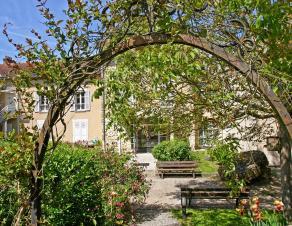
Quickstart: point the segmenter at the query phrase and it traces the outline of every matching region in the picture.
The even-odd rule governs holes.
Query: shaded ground
[[[214,174],[197,178],[187,177],[167,177],[164,179],[160,179],[157,175],[156,177],[153,170],[147,170],[147,177],[153,182],[148,196],[144,205],[136,207],[136,213],[138,221],[138,225],[143,226],[154,226],[179,225],[176,219],[173,218],[170,210],[176,208],[180,209],[180,186],[189,184],[194,185],[210,187],[218,186],[222,185],[222,183],[217,175]],[[273,208],[272,204],[275,199],[281,199],[280,180],[280,173],[278,168],[276,168],[272,170],[272,175],[271,179],[263,180],[256,182],[251,187],[251,196],[256,195],[260,197],[262,208]],[[211,207],[222,208],[234,208],[235,200],[231,199],[229,200],[200,200],[195,203],[199,208],[207,208]]]

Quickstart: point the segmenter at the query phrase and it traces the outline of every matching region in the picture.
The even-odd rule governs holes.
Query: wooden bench
[[[148,167],[150,164],[151,163],[137,163],[139,162],[135,163],[136,166],[144,168]]]
[[[186,213],[186,208],[192,206],[192,202],[190,201],[197,199],[235,199],[235,207],[238,207],[240,200],[249,198],[249,188],[245,189],[245,191],[240,192],[237,196],[233,197],[230,196],[231,189],[224,187],[206,187],[186,186],[182,186],[181,189],[181,196],[182,212],[184,216]]]
[[[199,171],[196,171],[197,165],[195,161],[158,161],[156,164],[157,172],[159,176],[163,179],[165,174],[173,174],[171,175],[181,174],[192,175],[195,179],[196,173],[199,173]]]

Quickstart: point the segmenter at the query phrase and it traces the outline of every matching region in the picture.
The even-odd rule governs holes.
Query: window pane
[[[81,91],[82,92],[78,92],[76,95],[76,100],[75,107],[76,105],[76,110],[84,110],[85,108],[85,92]]]

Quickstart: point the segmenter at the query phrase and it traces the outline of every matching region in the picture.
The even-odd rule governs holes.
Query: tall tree
[[[210,120],[219,128],[237,128],[242,139],[251,141],[260,140],[274,131],[269,125],[276,121],[274,112],[260,93],[246,81],[244,77],[225,63],[221,62],[215,57],[190,47],[177,45],[147,47],[125,53],[117,58],[115,68],[109,70],[106,80],[108,116],[111,120],[111,125],[129,134],[135,129],[141,128],[150,123],[157,125],[157,130],[161,129],[161,125],[167,125],[168,132],[183,133],[184,136],[188,136],[194,128],[191,124],[198,126],[203,122],[203,115],[211,114]],[[243,126],[247,121],[252,122],[251,119],[261,119],[261,124],[256,120],[251,125]]]

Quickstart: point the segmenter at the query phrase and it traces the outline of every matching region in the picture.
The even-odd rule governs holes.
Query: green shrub
[[[3,137],[0,137],[0,225],[11,225],[14,217],[21,206],[25,206],[29,197],[29,189],[30,175],[31,161],[32,157],[31,152],[33,145],[28,137],[19,135],[14,137],[14,134],[9,134],[9,136],[7,139],[3,139]],[[19,223],[25,225],[27,211],[24,211],[22,215],[24,216]]]
[[[149,188],[149,184],[144,177],[142,170],[130,161],[131,156],[125,154],[119,155],[117,152],[111,151],[104,152],[98,148],[92,149],[85,149],[84,147],[61,144],[57,148],[52,154],[48,153],[44,167],[44,189],[42,193],[42,204],[43,216],[42,220],[45,224],[52,225],[105,225],[128,224],[132,220],[131,203],[143,200]],[[22,180],[27,181],[30,175],[18,174],[9,182],[5,175],[1,174],[2,181],[7,180],[0,186],[0,225],[11,225],[13,218],[21,205],[27,201],[29,197],[28,184],[24,183],[14,186],[17,182]],[[6,145],[0,150],[8,155],[6,149],[11,150],[17,156],[21,149],[11,142],[7,142],[11,145]],[[18,169],[6,164],[1,166],[8,172],[18,172]],[[28,208],[22,216],[23,222],[29,223]],[[16,147],[15,149],[8,148],[12,145]],[[1,161],[4,161],[1,155]],[[18,192],[17,188],[22,192]]]
[[[218,141],[215,145],[215,146],[208,150],[208,152],[213,160],[217,161],[219,165],[218,169],[218,173],[220,177],[226,181],[226,186],[230,188],[231,190],[231,195],[233,196],[238,195],[239,191],[244,187],[246,183],[243,179],[239,179],[235,174],[236,160],[237,162],[239,151],[239,143],[238,141],[234,139],[229,139],[231,140],[222,141]]]
[[[231,170],[234,168],[234,164],[239,151],[238,152],[239,145],[238,141],[234,140],[229,140],[231,141],[217,141],[215,144],[215,146],[209,149],[208,152],[211,158],[216,161],[220,164],[225,166],[227,169]]]
[[[152,149],[152,153],[155,158],[160,161],[165,161],[184,160],[190,160],[191,158],[191,149],[189,143],[186,141],[173,139],[175,140],[165,141],[164,141],[157,145]]]

